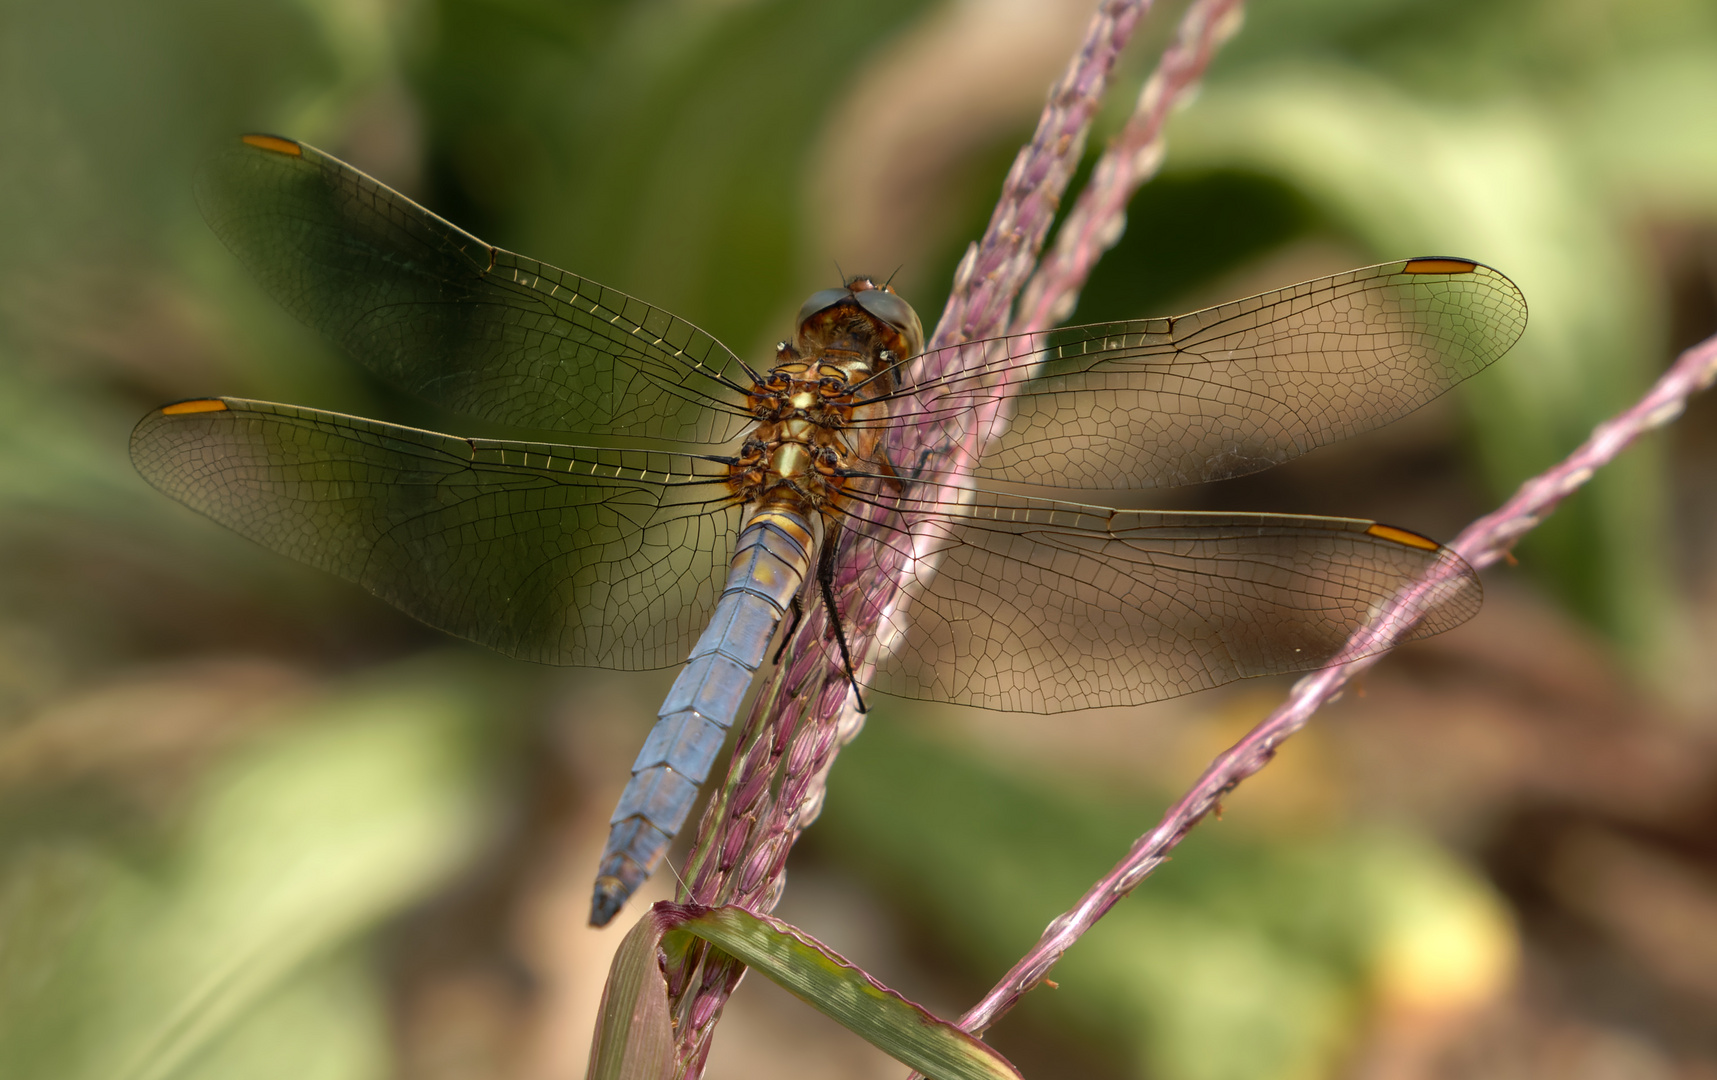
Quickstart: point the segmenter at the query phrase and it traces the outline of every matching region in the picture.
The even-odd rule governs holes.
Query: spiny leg
[[[826,525],[817,573],[818,582],[835,636],[844,667],[856,701],[858,710],[862,714],[868,712],[852,662],[841,616],[836,605],[833,584],[838,544],[842,529],[834,518],[825,518]]]
[[[887,451],[886,445],[878,445],[876,453],[876,459],[880,469],[880,475],[894,491],[897,496],[905,491],[907,481],[895,467]]]
[[[773,664],[778,666],[788,644],[793,637],[803,619],[804,609],[800,595],[795,594],[791,602],[792,620],[786,631],[782,636],[781,641],[773,660]]]

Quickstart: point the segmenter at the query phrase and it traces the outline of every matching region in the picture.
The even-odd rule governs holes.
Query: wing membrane
[[[1517,341],[1527,321],[1524,299],[1512,282],[1490,267],[1460,259],[1407,260],[1354,270],[1177,317],[1080,326],[949,347],[920,361],[929,368],[958,365],[951,374],[907,383],[894,397],[916,397],[921,422],[948,424],[950,440],[994,436],[974,472],[993,479],[1059,487],[1140,488],[1181,485],[1246,475],[1399,418],[1489,365]],[[974,417],[1004,383],[1033,379],[989,432]]]
[[[905,642],[881,663],[871,683],[886,693],[1014,711],[1049,712],[1155,701],[1253,676],[1310,670],[1364,653],[1343,654],[1351,635],[1401,590],[1434,571],[1443,573],[1427,612],[1408,639],[1440,633],[1476,614],[1483,594],[1475,571],[1451,551],[1415,535],[1363,520],[1278,515],[1123,511],[968,490],[966,505],[951,513],[922,499],[881,496],[876,501],[901,512],[899,527],[882,542],[918,554],[919,574],[904,612],[872,610],[874,590],[857,590],[848,623],[885,622],[884,636]]]
[[[249,135],[242,144],[215,155],[199,173],[195,194],[209,225],[257,278],[296,317],[332,338],[365,367],[402,389],[457,411],[521,427],[658,438],[697,443],[726,442],[747,425],[743,389],[730,378],[743,367],[728,349],[697,327],[613,289],[487,244],[357,170],[303,143]]]
[[[725,490],[725,465],[689,455],[460,438],[304,408],[224,397],[157,409],[138,423],[131,440],[132,458],[142,475],[163,492],[269,548],[346,578],[432,626],[525,660],[643,670],[680,663],[706,622],[722,583],[711,570],[729,559],[740,512]]]
[[[157,409],[132,434],[133,461],[157,488],[265,545],[354,581],[430,625],[528,660],[634,669],[680,663],[710,615],[741,516],[722,460],[690,454],[465,439],[291,406],[224,398]],[[1037,713],[1152,701],[1255,675],[1310,670],[1343,657],[1351,635],[1402,589],[1432,573],[1441,579],[1412,638],[1437,633],[1472,616],[1482,596],[1476,574],[1447,548],[1368,521],[1276,515],[1120,511],[967,489],[951,511],[932,488],[881,486],[882,538],[917,569],[907,608],[878,610],[875,590],[849,590],[853,626],[875,622],[907,642],[877,669],[876,688],[904,695]],[[1097,488],[1162,487],[1244,475],[1402,416],[1493,362],[1521,336],[1527,313],[1519,291],[1497,271],[1462,259],[1415,259],[1352,271],[1178,317],[1093,325],[958,345],[926,356],[893,394],[885,425],[935,425],[944,445],[989,443],[976,474],[1026,484]],[[395,385],[445,406],[511,425],[701,443],[730,441],[749,426],[743,364],[705,332],[629,296],[484,243],[338,160],[289,140],[251,136],[204,167],[197,196],[210,225],[287,308]],[[992,404],[1009,384],[1030,381],[998,414]]]

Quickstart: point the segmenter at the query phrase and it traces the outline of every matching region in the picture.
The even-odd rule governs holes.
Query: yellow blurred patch
[[[1481,1006],[1497,998],[1510,983],[1519,963],[1520,946],[1513,922],[1498,900],[1471,879],[1416,882],[1407,900],[1388,920],[1375,957],[1374,983],[1383,1011],[1416,1015],[1457,1013]]]

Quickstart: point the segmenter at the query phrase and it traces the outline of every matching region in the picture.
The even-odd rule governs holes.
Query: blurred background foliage
[[[175,397],[233,393],[402,419],[419,414],[354,371],[259,292],[197,218],[189,177],[203,153],[241,130],[279,131],[335,152],[482,236],[652,300],[757,357],[836,268],[889,275],[932,323],[964,245],[982,230],[1002,177],[1090,14],[1075,0],[824,5],[761,0],[251,0],[0,0],[0,1074],[24,1078],[577,1076],[614,937],[583,927],[589,877],[609,807],[669,676],[541,670],[463,649],[338,584],[230,536],[151,491],[129,469],[125,438],[144,410]],[[1521,547],[1522,568],[1490,574],[1488,609],[1469,627],[1396,656],[1208,825],[993,1035],[1030,1075],[1188,1078],[1354,1076],[1708,1076],[1717,1070],[1717,730],[1714,409],[1701,404],[1673,434],[1633,450]],[[1395,427],[1256,477],[1169,496],[1178,505],[1359,514],[1448,537],[1630,400],[1678,349],[1717,327],[1717,8],[1702,0],[1278,0],[1259,4],[1172,130],[1165,174],[1141,193],[1075,315],[1081,321],[1164,314],[1381,259],[1446,252],[1493,263],[1520,283],[1533,310],[1526,340],[1491,373]],[[1042,719],[885,701],[834,773],[828,810],[799,853],[782,913],[939,1012],[964,1009],[1283,687],[1267,683],[1161,705]],[[858,1077],[899,1070],[756,980],[729,1007],[708,1075]],[[1165,3],[1139,32],[1087,155],[1122,121],[1180,6]]]

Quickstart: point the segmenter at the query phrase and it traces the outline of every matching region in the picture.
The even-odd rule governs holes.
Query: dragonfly
[[[293,405],[219,396],[183,401],[153,410],[134,428],[130,454],[141,475],[162,492],[269,548],[350,580],[430,626],[527,661],[635,670],[683,664],[616,807],[593,893],[591,923],[605,925],[658,864],[686,818],[782,622],[823,604],[832,630],[821,643],[852,689],[1041,714],[1153,701],[1248,677],[1326,667],[1398,591],[1435,572],[1441,581],[1411,637],[1439,633],[1473,616],[1483,595],[1475,572],[1450,550],[1414,532],[1357,518],[1122,509],[1013,492],[1014,487],[1102,490],[1170,487],[1246,475],[1405,415],[1498,359],[1524,332],[1526,302],[1506,276],[1471,259],[1426,256],[1357,269],[1172,318],[1138,319],[958,343],[960,364],[925,346],[920,317],[890,286],[859,277],[811,296],[767,363],[750,364],[692,323],[604,285],[484,242],[338,159],[290,138],[250,134],[211,157],[196,177],[197,202],[212,229],[278,302],[382,380],[435,405],[516,431],[583,435],[585,443],[457,436]],[[863,524],[902,554],[909,604],[837,603],[833,570]],[[898,450],[909,427],[935,423],[982,451],[961,480],[939,482]],[[850,653],[844,628],[866,619],[890,624],[895,647],[869,664]]]

